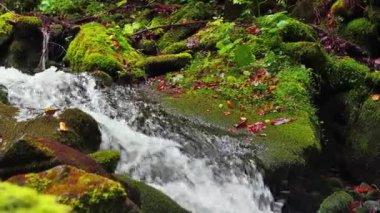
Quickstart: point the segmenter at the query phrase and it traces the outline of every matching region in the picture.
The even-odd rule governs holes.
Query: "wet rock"
[[[8,92],[6,87],[2,85],[0,85],[0,103],[6,104],[10,103],[8,101]]]
[[[105,177],[109,177],[108,173],[90,157],[68,146],[57,142],[49,141],[45,139],[24,136],[26,137],[11,143],[3,142],[0,147],[0,177],[8,177],[12,175],[30,172],[41,171],[52,167],[61,164],[71,165],[89,172],[97,174]]]
[[[33,188],[42,193],[57,196],[60,203],[66,204],[72,206],[75,212],[106,212],[117,213],[128,212],[129,210],[126,204],[127,197],[122,185],[119,183],[101,176],[83,171],[72,166],[62,165],[40,173],[32,173],[10,177],[7,181],[21,186],[25,186]]]
[[[43,115],[31,120],[18,122],[14,117],[16,116],[18,109],[14,107],[0,104],[0,133],[3,137],[4,141],[0,146],[2,146],[6,143],[11,143],[21,138],[26,135],[33,137],[45,138],[45,139],[62,143],[79,150],[88,153],[98,150],[101,140],[101,134],[96,121],[92,117],[78,109],[72,109],[64,110],[58,117]],[[67,131],[59,130],[59,125],[61,121],[68,127]],[[43,110],[41,110],[41,114],[43,114]]]
[[[184,209],[169,197],[158,190],[142,182],[131,179],[126,175],[118,175],[117,178],[124,184],[128,185],[129,188],[138,192],[138,196],[131,200],[137,199],[139,201],[142,212],[167,213],[184,213],[189,211]]]

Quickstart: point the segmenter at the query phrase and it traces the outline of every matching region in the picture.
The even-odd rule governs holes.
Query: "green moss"
[[[186,53],[182,53],[178,54],[173,54],[163,55],[148,57],[142,62],[141,66],[144,67],[146,72],[148,76],[155,76],[167,73],[167,72],[179,70],[184,67],[191,61],[192,57],[190,54]]]
[[[356,44],[357,44],[371,51],[374,47],[373,47],[376,42],[378,42],[376,36],[377,36],[376,27],[375,25],[370,22],[367,18],[359,18],[353,20],[348,23],[344,30],[343,35]]]
[[[39,189],[43,189],[41,193],[57,196],[59,202],[72,206],[75,212],[127,212],[128,210],[125,205],[126,194],[121,184],[111,180],[91,173],[87,173],[82,170],[69,166],[59,166],[44,172],[21,175],[13,177],[7,180],[12,183],[18,184],[23,186],[34,187]]]
[[[71,69],[76,72],[82,72],[87,71],[89,72],[97,70],[103,71],[114,77],[118,76],[118,71],[125,71],[133,69],[135,63],[143,57],[139,53],[134,50],[128,42],[116,28],[107,29],[103,26],[97,23],[90,23],[81,26],[81,29],[79,33],[71,43],[64,60],[69,64]]]
[[[98,150],[101,140],[100,132],[96,122],[91,116],[77,109],[65,110],[58,119],[52,116],[41,116],[35,119],[27,121],[17,122],[14,117],[17,111],[17,108],[0,104],[0,133],[5,141],[10,145],[18,140],[24,135],[39,137],[54,141],[60,142],[84,152],[92,152]],[[69,127],[69,131],[66,132],[58,130],[60,121],[65,122]],[[2,147],[6,144],[1,144],[0,147]]]
[[[161,49],[164,49],[169,46],[176,42],[177,42],[189,36],[196,28],[185,26],[187,27],[176,27],[170,30],[163,35],[160,39],[158,43],[158,47]]]
[[[332,6],[330,10],[330,13],[336,16],[346,17],[351,13],[349,9],[347,8],[344,0],[336,0],[334,4]]]
[[[327,74],[332,68],[332,60],[326,52],[322,49],[318,43],[312,42],[292,42],[288,43],[284,43],[282,46],[283,51],[288,55],[298,62],[303,64],[312,69],[317,73],[324,79],[328,78]]]
[[[324,200],[320,206],[318,213],[342,213],[349,212],[351,203],[353,201],[353,197],[349,194],[343,191],[338,191],[340,192],[335,192]]]
[[[338,90],[345,90],[354,88],[364,84],[366,76],[370,73],[370,69],[368,67],[357,62],[351,58],[346,58],[339,60],[335,60],[334,64],[333,69],[331,69],[328,75],[330,85],[333,89]]]
[[[40,27],[42,24],[42,20],[40,18],[33,16],[17,16],[16,23],[17,21],[17,27],[19,27],[23,29],[27,29],[34,28],[34,29]]]
[[[351,174],[355,177],[361,180],[371,181],[371,182],[378,178],[380,171],[378,167],[380,160],[378,153],[380,152],[380,147],[377,139],[380,137],[380,132],[376,130],[380,124],[380,103],[369,98],[360,106],[356,106],[359,108],[356,112],[350,119],[348,137],[348,143],[345,152],[345,158]],[[369,174],[368,171],[372,171]]]
[[[78,109],[67,109],[59,116],[59,120],[64,122],[69,125],[69,128],[77,134],[81,139],[82,144],[78,144],[80,150],[87,152],[92,151],[98,149],[101,141],[101,134],[96,121],[90,116],[82,111]]]
[[[117,178],[121,181],[127,184],[131,187],[138,191],[140,195],[141,204],[141,208],[142,212],[149,213],[182,213],[188,212],[180,206],[174,201],[166,195],[154,188],[142,182],[131,179],[125,175],[118,175]]]
[[[276,13],[276,14],[264,16],[257,19],[257,23],[262,27],[264,32],[267,31],[267,33],[275,33],[281,35],[282,39],[287,42],[308,41],[316,41],[317,37],[316,33],[311,26],[310,26],[288,16],[283,13]]]
[[[56,203],[56,197],[48,195],[42,195],[38,194],[35,190],[28,188],[21,187],[4,182],[0,182],[0,212],[7,213],[19,213],[26,212],[41,213],[50,212],[63,213],[67,213],[71,212],[71,207],[64,205]]]
[[[173,14],[170,16],[169,21],[170,23],[174,23],[187,20],[187,21],[196,20],[202,20],[206,18],[211,15],[211,13],[212,9],[210,5],[201,1],[194,1],[187,4],[183,7],[178,10]]]
[[[111,173],[113,173],[115,170],[120,159],[120,151],[114,150],[103,150],[105,151],[100,151],[90,154],[89,157],[90,157],[103,167],[105,170]]]
[[[176,42],[168,46],[162,50],[163,53],[168,54],[175,54],[186,51],[188,48],[186,44],[186,42],[182,41],[178,41],[180,42]]]
[[[15,18],[15,14],[13,13],[5,13],[0,16],[0,46],[3,45],[4,42],[10,39],[11,34],[13,29],[13,26],[6,22],[13,20]]]
[[[155,40],[144,39],[139,42],[139,48],[142,49],[143,52],[147,54],[155,54],[157,51],[157,44]]]

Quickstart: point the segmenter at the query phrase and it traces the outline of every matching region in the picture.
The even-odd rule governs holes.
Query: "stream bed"
[[[159,189],[172,198],[185,208],[196,213],[225,213],[272,212],[274,200],[260,173],[256,170],[255,163],[251,160],[252,151],[241,140],[227,135],[209,126],[190,120],[181,118],[166,112],[160,104],[151,101],[150,94],[124,85],[114,85],[105,89],[97,88],[95,80],[86,74],[71,74],[59,71],[55,68],[50,68],[33,76],[25,74],[15,69],[0,67],[0,84],[6,86],[8,90],[10,103],[20,108],[17,119],[22,120],[30,119],[40,115],[44,108],[51,107],[59,109],[72,108],[79,108],[94,117],[99,124],[102,134],[102,140],[101,149],[116,149],[123,152],[116,173],[127,173],[134,179],[142,180]]]

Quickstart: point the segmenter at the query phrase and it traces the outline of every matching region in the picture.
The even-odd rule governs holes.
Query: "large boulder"
[[[4,147],[6,144],[10,144],[25,135],[33,136],[59,142],[67,145],[86,153],[97,151],[101,142],[101,134],[96,121],[89,115],[78,109],[69,109],[65,110],[57,117],[47,115],[43,115],[31,120],[18,122],[14,117],[17,113],[18,109],[14,107],[0,104],[0,133],[3,138],[3,143],[0,144],[0,147]],[[63,123],[69,128],[65,130],[59,129],[61,121]]]
[[[101,165],[107,172],[112,173],[115,171],[118,164],[120,160],[120,155],[121,155],[120,151],[114,150],[103,150],[101,151],[95,152],[88,155],[91,158],[97,163]]]
[[[70,147],[60,143],[49,141],[45,139],[35,138],[24,136],[23,138],[11,143],[6,143],[1,146],[0,153],[0,177],[6,177],[17,174],[30,172],[41,171],[55,166],[60,164],[71,165],[89,172],[97,174],[105,177],[109,177],[108,173],[90,157]]]
[[[44,213],[49,212],[64,213],[68,213],[72,211],[70,207],[56,202],[56,198],[54,196],[38,194],[36,190],[24,187],[20,187],[6,182],[0,182],[0,212],[6,213],[23,212]]]
[[[71,166],[61,165],[40,173],[33,173],[16,176],[10,178],[6,181],[22,186],[25,186],[33,188],[42,193],[57,196],[60,203],[66,204],[72,206],[75,212],[113,212],[117,213],[127,212],[130,210],[126,203],[127,195],[122,185],[119,183],[101,176],[95,174],[89,173]]]
[[[109,29],[98,23],[89,23],[81,26],[79,33],[71,43],[67,51],[67,53],[64,59],[73,72],[91,72],[99,70],[107,73],[114,78],[119,76],[120,72],[136,77],[143,77],[143,72],[134,65],[143,58],[129,43],[127,39],[122,34],[122,33],[115,29]]]

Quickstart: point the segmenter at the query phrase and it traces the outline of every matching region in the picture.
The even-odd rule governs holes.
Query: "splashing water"
[[[24,74],[15,69],[0,68],[0,83],[8,88],[10,102],[20,108],[18,119],[23,120],[35,117],[46,107],[52,107],[61,109],[77,107],[93,116],[99,124],[102,132],[102,149],[117,149],[122,151],[122,158],[117,168],[117,173],[127,173],[133,178],[143,180],[167,194],[185,208],[193,212],[207,213],[211,212],[226,213],[271,212],[270,207],[273,200],[271,193],[264,184],[262,176],[257,171],[252,161],[247,160],[252,153],[249,148],[245,147],[239,140],[219,133],[212,128],[166,113],[159,105],[148,100],[143,93],[133,88],[116,85],[106,89],[97,89],[95,80],[85,74],[75,75],[58,71],[54,68],[50,68],[45,71],[32,76]]]

